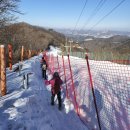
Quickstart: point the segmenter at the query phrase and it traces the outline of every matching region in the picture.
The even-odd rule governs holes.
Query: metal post
[[[28,87],[28,74],[24,74],[26,75],[23,75],[23,85],[26,90]]]

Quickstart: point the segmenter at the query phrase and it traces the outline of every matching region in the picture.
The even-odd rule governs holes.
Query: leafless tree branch
[[[19,4],[20,0],[0,0],[0,27],[4,27],[2,26],[6,25],[11,22],[16,20],[15,14],[17,13],[18,14],[24,14],[22,13],[18,10],[18,2]]]

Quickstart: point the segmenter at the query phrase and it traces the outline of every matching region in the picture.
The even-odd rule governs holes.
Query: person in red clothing
[[[58,72],[54,72],[53,77],[49,82],[49,85],[50,83],[52,87],[51,90],[52,95],[51,98],[51,105],[54,105],[54,101],[55,95],[57,95],[59,108],[60,111],[62,106],[61,95],[61,86],[63,82],[59,76]]]

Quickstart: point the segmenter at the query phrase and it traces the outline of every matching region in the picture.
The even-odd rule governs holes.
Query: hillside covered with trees
[[[7,49],[7,45],[9,44],[12,44],[13,46],[13,54],[15,59],[19,60],[20,58],[21,47],[23,46],[27,49],[25,50],[33,50],[37,51],[42,50],[46,50],[50,44],[51,45],[56,46],[60,48],[60,47],[64,45],[65,41],[65,36],[61,34],[54,31],[52,30],[54,29],[48,29],[48,30],[41,27],[33,26],[26,23],[15,23],[17,24],[12,24],[4,27],[0,29],[0,43],[5,45]]]

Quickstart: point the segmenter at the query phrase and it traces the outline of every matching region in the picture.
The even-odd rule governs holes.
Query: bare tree
[[[18,9],[18,3],[21,1],[19,0],[0,0],[0,28],[15,20],[16,19],[15,14],[16,13],[21,13]]]

